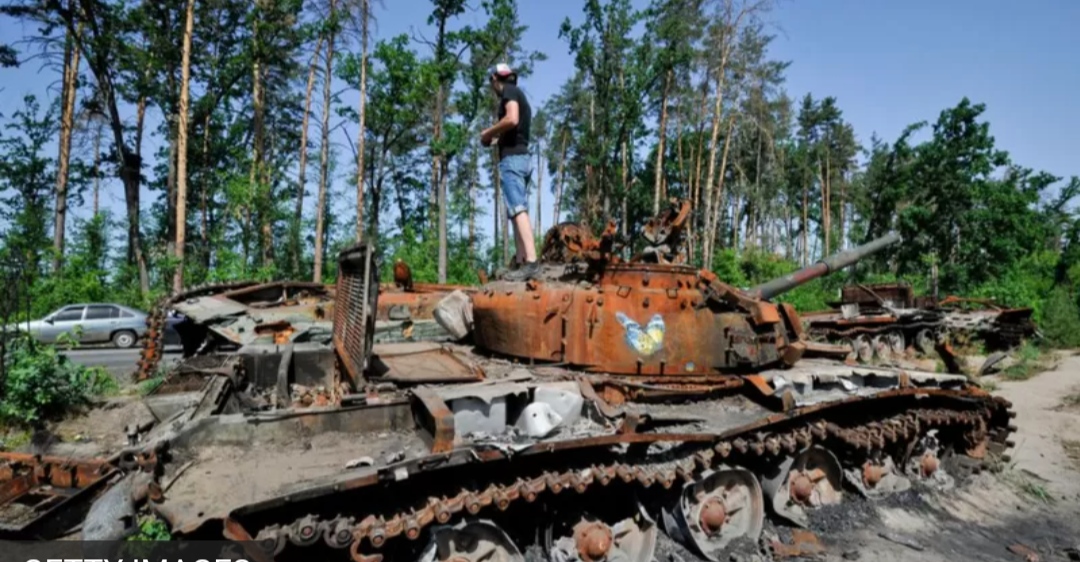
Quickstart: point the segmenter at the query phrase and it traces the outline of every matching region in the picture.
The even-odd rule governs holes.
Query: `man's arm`
[[[485,143],[490,143],[491,139],[498,136],[507,131],[511,130],[518,125],[519,117],[519,106],[517,102],[513,100],[509,100],[506,104],[506,113],[504,117],[490,128],[484,130],[481,134],[481,140]]]

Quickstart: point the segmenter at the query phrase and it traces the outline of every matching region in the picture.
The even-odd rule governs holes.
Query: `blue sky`
[[[934,121],[942,110],[956,104],[963,96],[987,105],[986,115],[999,147],[1009,151],[1017,163],[1061,176],[1080,175],[1077,140],[1080,129],[1080,111],[1075,100],[1080,87],[1080,36],[1074,29],[1080,21],[1080,0],[906,0],[786,0],[768,18],[777,37],[770,50],[776,59],[791,61],[785,88],[796,99],[810,91],[815,97],[834,96],[862,142],[868,144],[872,133],[892,142],[904,127],[919,120]],[[580,21],[582,0],[519,0],[521,21],[529,26],[523,46],[549,55],[524,85],[537,106],[554,93],[569,75],[573,64],[563,41],[558,38],[558,28],[565,16]],[[378,39],[416,30],[425,33],[430,0],[384,0],[376,9]],[[25,92],[42,95],[47,84],[56,84],[56,74],[40,74],[33,62],[19,70],[0,70],[0,112],[8,113]],[[8,41],[23,34],[22,25],[0,19],[0,37]],[[112,207],[119,210],[122,196],[119,182],[107,182]],[[464,15],[462,23],[482,24],[482,14],[477,10]],[[351,179],[343,176],[337,179],[336,188],[350,194]],[[545,203],[544,225],[551,225],[551,208]],[[348,154],[344,137],[340,139],[342,157]],[[489,218],[480,225],[489,232]]]

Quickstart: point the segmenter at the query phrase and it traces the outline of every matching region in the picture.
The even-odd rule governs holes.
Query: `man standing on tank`
[[[526,96],[517,85],[517,75],[507,64],[499,63],[490,76],[492,88],[500,98],[498,122],[481,132],[481,144],[488,146],[497,139],[500,181],[508,217],[514,228],[516,251],[515,260],[520,267],[505,274],[502,278],[509,281],[521,281],[534,278],[539,270],[533,234],[527,210],[527,187],[532,174],[529,150],[529,141],[532,111]]]

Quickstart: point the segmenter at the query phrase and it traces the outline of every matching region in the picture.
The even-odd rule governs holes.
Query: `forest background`
[[[792,92],[785,81],[799,62],[774,55],[784,12],[808,8],[767,0],[579,0],[545,3],[543,22],[562,21],[539,30],[523,12],[539,8],[524,0],[193,0],[162,2],[127,0],[1,0],[0,77],[0,258],[22,263],[33,294],[31,315],[39,316],[69,302],[114,301],[146,308],[164,293],[203,282],[246,278],[334,281],[336,252],[361,240],[375,241],[384,264],[403,258],[417,281],[476,283],[478,269],[497,270],[511,257],[493,152],[479,145],[479,131],[493,122],[496,104],[486,79],[492,65],[505,60],[517,70],[533,105],[534,188],[530,195],[538,238],[557,221],[584,222],[596,230],[614,218],[631,254],[644,221],[674,196],[692,200],[691,260],[737,286],[749,286],[896,229],[905,241],[845,273],[811,283],[782,297],[804,310],[823,309],[843,282],[904,279],[926,294],[934,273],[939,293],[996,298],[1007,306],[1033,306],[1048,338],[1061,345],[1080,345],[1077,282],[1080,278],[1080,226],[1075,209],[1080,178],[1024,165],[996,140],[981,97],[992,85],[980,84],[886,139],[849,120],[835,91]],[[936,88],[931,72],[907,85],[913,98]],[[902,45],[851,45],[853,50],[916,49]],[[957,68],[1002,54],[970,54]],[[28,75],[47,85],[41,89],[23,82]],[[1030,105],[1043,100],[1033,82]],[[832,65],[850,64],[840,53]]]

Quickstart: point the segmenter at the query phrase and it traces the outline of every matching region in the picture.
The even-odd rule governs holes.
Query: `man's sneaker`
[[[503,277],[503,280],[512,282],[523,281],[536,278],[539,274],[539,262],[533,261],[531,262],[527,262],[517,269],[506,273]]]

